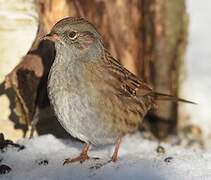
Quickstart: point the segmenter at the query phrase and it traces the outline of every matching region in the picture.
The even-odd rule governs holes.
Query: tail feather
[[[154,96],[156,100],[164,100],[178,102],[188,103],[193,104],[198,104],[196,103],[185,99],[179,98],[175,96],[167,94],[155,92],[153,92],[153,96]]]

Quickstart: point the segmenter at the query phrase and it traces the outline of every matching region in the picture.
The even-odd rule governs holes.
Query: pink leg
[[[78,162],[82,163],[87,160],[89,159],[88,152],[90,145],[89,144],[85,144],[85,145],[81,153],[78,157],[74,158],[70,158],[66,159],[65,160],[63,164],[63,165],[71,163]]]
[[[115,149],[113,155],[112,154],[111,160],[112,162],[116,162],[118,158],[118,153],[121,141],[122,141],[122,139],[120,136],[117,140],[117,141],[115,145]]]

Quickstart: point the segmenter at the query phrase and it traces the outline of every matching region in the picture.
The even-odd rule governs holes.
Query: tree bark
[[[45,101],[42,100],[40,107],[44,104],[49,105],[46,91],[47,77],[49,69],[53,60],[53,51],[47,56],[43,54],[42,46],[39,45],[39,38],[48,32],[57,21],[62,18],[68,16],[80,16],[86,18],[95,25],[102,35],[105,42],[106,46],[111,52],[113,56],[120,60],[123,65],[138,76],[152,85],[157,91],[171,94],[178,95],[180,71],[184,54],[186,42],[186,37],[187,17],[185,7],[185,0],[174,0],[170,1],[164,0],[121,0],[123,1],[115,0],[94,0],[90,1],[84,0],[46,0],[36,0],[40,19],[38,33],[31,49],[21,62],[7,77],[7,84],[15,88],[22,108],[29,125],[35,111],[35,107],[39,105],[38,101],[40,94],[44,97]],[[152,112],[149,121],[154,132],[158,137],[163,137],[170,132],[175,132],[177,119],[177,104],[169,102],[158,102],[158,111]],[[27,86],[32,86],[31,97],[26,96],[26,91],[27,87],[21,81],[26,74],[22,73],[24,68],[30,71],[30,83],[33,78],[36,82]]]
[[[186,13],[185,1],[183,0],[172,1],[162,0],[154,0],[150,1],[144,1],[144,38],[145,36],[144,45],[144,78],[147,82],[151,83],[156,91],[174,95],[178,96],[180,88],[180,84],[182,72],[184,57],[185,52],[187,43],[187,35],[188,17]],[[176,132],[178,116],[178,104],[174,102],[166,101],[161,101],[156,103],[158,103],[158,107],[156,111],[152,112],[149,116],[149,120],[151,124],[152,129],[155,134],[161,138],[166,136],[167,134]]]

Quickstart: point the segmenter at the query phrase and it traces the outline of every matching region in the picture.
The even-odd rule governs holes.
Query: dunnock
[[[44,38],[55,42],[56,56],[49,73],[48,82],[48,93],[51,104],[60,123],[68,133],[86,143],[82,152],[79,156],[73,159],[66,159],[64,163],[74,162],[78,161],[82,162],[90,158],[87,153],[90,144],[96,145],[117,143],[111,159],[114,163],[117,159],[118,151],[122,136],[126,134],[136,132],[145,115],[154,105],[154,100],[158,97],[165,97],[169,99],[185,101],[169,95],[161,94],[155,92],[145,83],[139,79],[133,74],[126,69],[117,61],[116,61],[104,47],[102,38],[93,25],[87,21],[81,18],[76,18],[68,17],[56,23],[49,34],[44,37]]]

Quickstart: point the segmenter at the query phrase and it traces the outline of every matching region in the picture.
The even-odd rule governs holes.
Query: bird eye
[[[75,31],[71,31],[69,34],[70,39],[74,40],[77,36],[77,33]]]

